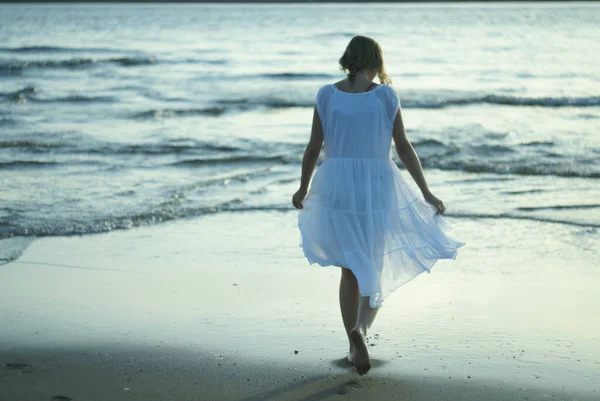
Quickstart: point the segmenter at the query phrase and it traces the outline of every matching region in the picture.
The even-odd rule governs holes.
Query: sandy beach
[[[0,267],[0,400],[273,400],[371,399],[378,400],[597,400],[600,396],[600,332],[597,258],[598,236],[576,234],[580,227],[526,221],[449,219],[454,235],[468,242],[457,261],[443,261],[388,297],[369,337],[374,368],[366,377],[359,377],[344,361],[347,345],[337,305],[338,269],[308,266],[298,245],[295,212],[250,212],[221,214],[96,236],[42,238],[33,242],[18,260]],[[515,237],[511,242],[499,240],[507,235]]]

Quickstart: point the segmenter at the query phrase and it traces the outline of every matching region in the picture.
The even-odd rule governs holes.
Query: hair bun
[[[344,53],[338,62],[341,70],[347,74],[351,81],[358,72],[367,69],[375,69],[382,84],[383,83],[391,83],[391,81],[385,72],[382,51],[378,43],[374,40],[365,36],[357,35],[352,38],[346,48]]]

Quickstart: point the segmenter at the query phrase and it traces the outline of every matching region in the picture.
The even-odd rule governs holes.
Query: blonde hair
[[[391,80],[385,71],[382,50],[379,44],[373,39],[365,36],[357,35],[352,38],[346,48],[345,52],[339,60],[340,69],[347,74],[349,81],[353,82],[357,72],[366,69],[375,69],[381,84],[391,84]]]

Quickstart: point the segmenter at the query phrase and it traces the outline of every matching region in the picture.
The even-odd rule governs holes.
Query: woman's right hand
[[[436,214],[438,215],[442,215],[446,210],[446,208],[443,202],[438,198],[430,192],[426,192],[428,193],[424,193],[424,198],[425,200],[436,208]]]
[[[302,201],[303,201],[307,194],[306,190],[302,188],[301,188],[293,195],[292,202],[292,203],[295,208],[300,210],[303,209]]]

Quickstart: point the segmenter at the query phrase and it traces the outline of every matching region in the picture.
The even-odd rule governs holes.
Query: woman
[[[360,375],[367,373],[371,366],[366,343],[366,335],[385,296],[424,271],[429,271],[438,259],[454,259],[461,243],[450,238],[442,231],[445,206],[429,189],[418,157],[406,136],[398,98],[385,71],[381,48],[373,38],[354,36],[339,61],[341,69],[347,73],[346,79],[319,89],[314,110],[311,136],[303,158],[300,188],[293,196],[293,205],[300,210],[299,225],[304,253],[310,263],[342,267],[339,297],[342,317],[350,344],[349,360]],[[423,198],[414,193],[405,183],[398,168],[390,158],[390,146],[393,141],[400,159],[422,192]],[[306,192],[324,142],[325,159],[314,177],[308,197]],[[372,82],[377,74],[381,85]]]

